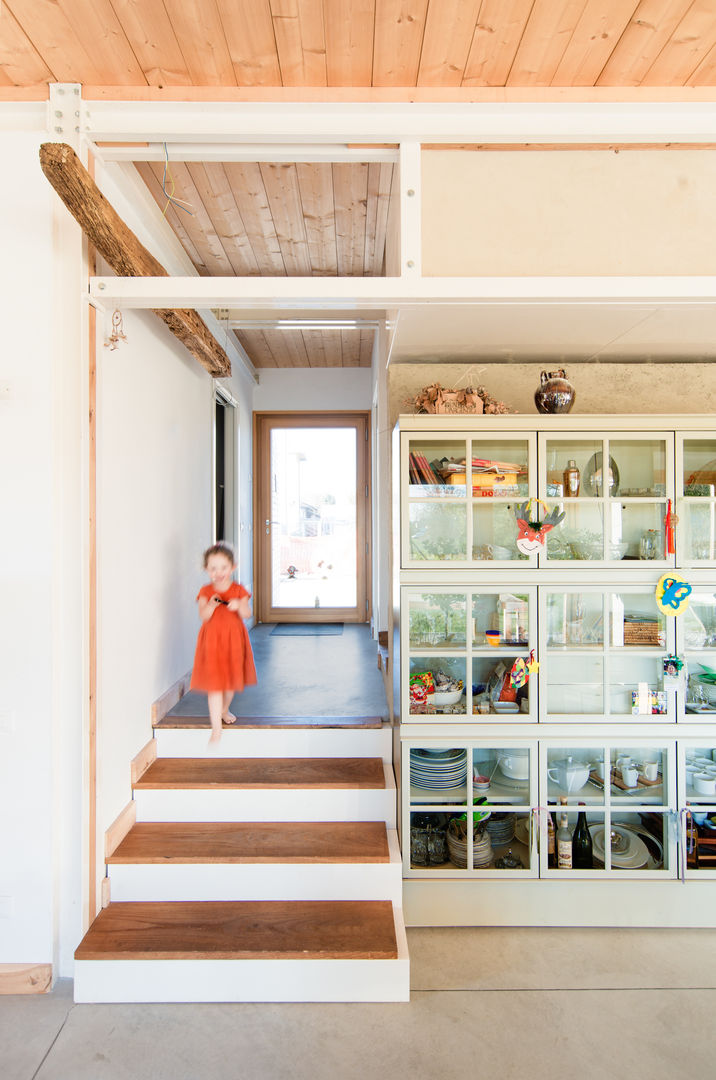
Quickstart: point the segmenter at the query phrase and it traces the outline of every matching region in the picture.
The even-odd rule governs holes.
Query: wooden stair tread
[[[266,717],[237,717],[236,721],[230,725],[224,724],[224,730],[240,729],[364,729],[382,728],[384,722],[383,718],[379,716],[270,716]],[[209,729],[210,723],[208,716],[178,716],[167,715],[154,725],[155,729]]]
[[[381,758],[205,758],[157,758],[133,785],[135,790],[158,789],[215,789],[219,788],[262,789],[270,788],[323,789],[383,789],[385,785],[383,765]]]
[[[113,903],[99,913],[75,952],[75,960],[275,959],[397,959],[397,946],[391,901],[218,901]]]
[[[385,863],[390,861],[385,822],[320,822],[314,823],[292,822],[136,822],[106,862],[112,864],[295,863]]]

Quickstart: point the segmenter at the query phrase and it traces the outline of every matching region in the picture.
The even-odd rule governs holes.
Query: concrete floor
[[[377,667],[377,647],[366,624],[346,624],[341,635],[319,636],[272,636],[273,624],[257,624],[250,633],[258,679],[257,685],[248,687],[233,699],[232,710],[238,716],[374,715],[388,716],[383,679]],[[171,712],[175,715],[208,715],[205,694],[189,692]]]
[[[0,1077],[4,1080],[312,1080],[370,1080],[395,1076],[412,1080],[466,1080],[477,1075],[495,1080],[596,1080],[616,1076],[637,1080],[711,1080],[716,1071],[711,1024],[716,1005],[716,930],[420,928],[407,931],[411,957],[411,1002],[399,1005],[73,1005],[71,980],[60,980],[50,995],[0,998]],[[260,682],[235,702],[244,715],[316,713],[316,685],[322,713],[379,714],[386,709],[373,646],[366,628],[347,627],[343,637],[270,638],[270,626],[252,631]]]

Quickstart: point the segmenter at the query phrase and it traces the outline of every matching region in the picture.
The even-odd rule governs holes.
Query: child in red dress
[[[257,680],[252,651],[247,630],[242,620],[251,616],[250,595],[244,587],[231,579],[236,566],[232,548],[224,542],[218,542],[204,552],[203,563],[211,582],[200,590],[197,597],[199,614],[202,624],[198,636],[191,682],[191,689],[207,692],[211,729],[209,746],[217,746],[222,736],[222,721],[231,724],[237,718],[228,710],[234,693],[242,691],[246,685],[255,684]]]

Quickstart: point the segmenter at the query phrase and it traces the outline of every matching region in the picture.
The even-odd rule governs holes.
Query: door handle
[[[280,524],[280,522],[269,519],[265,519],[265,527],[266,535],[270,535],[270,526],[273,524]]]

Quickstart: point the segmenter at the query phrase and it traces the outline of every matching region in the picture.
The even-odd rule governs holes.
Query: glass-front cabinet
[[[553,564],[576,561],[607,565],[648,561],[659,567],[673,564],[673,556],[666,551],[665,521],[669,499],[673,499],[673,436],[645,434],[607,437],[541,434],[539,444],[539,494],[550,510],[559,509],[565,515],[560,525],[547,536],[544,563]]]
[[[400,652],[394,698],[401,725],[400,803],[406,915],[415,925],[606,925],[647,925],[716,926],[716,904],[704,882],[716,881],[716,431],[707,417],[581,416],[406,417],[400,424],[399,566],[395,570]],[[542,539],[523,544],[526,527]]]
[[[409,823],[403,846],[404,870],[408,877],[453,877],[498,876],[535,877],[538,872],[536,834],[533,828],[533,809],[537,804],[537,743],[521,741],[508,747],[471,740],[460,745],[448,745],[444,740],[419,742],[412,740],[403,750],[403,820]]]
[[[515,546],[516,524],[515,507],[536,494],[536,438],[534,434],[477,436],[466,432],[446,432],[443,436],[426,429],[425,433],[408,433],[403,436],[402,461],[402,564],[404,568],[455,567],[490,564],[509,565],[514,562],[536,565],[536,556],[523,555]]]
[[[541,876],[599,876],[596,872],[641,877],[646,875],[675,876],[677,872],[676,844],[677,836],[675,742],[626,738],[619,741],[544,741],[540,743],[540,774],[547,809],[540,823],[542,857],[540,867]],[[589,835],[586,858],[573,858],[570,865],[560,866],[557,852],[552,859],[545,817],[550,814],[558,840],[560,823],[574,836],[580,812],[584,814]]]
[[[679,435],[677,441],[677,485],[679,516],[679,538],[683,565],[707,565],[716,563],[716,436],[712,433],[695,433],[687,435]]]
[[[662,689],[663,656],[674,649],[673,619],[668,619],[657,606],[654,585],[623,585],[617,589],[595,584],[578,587],[570,585],[540,585],[540,720],[557,722],[578,720],[585,722],[610,720],[651,722],[656,715],[664,719],[675,719],[674,698]]]
[[[526,669],[531,653],[537,646],[536,587],[511,589],[485,583],[482,587],[454,588],[448,586],[404,587],[402,591],[401,651],[405,675],[402,681],[402,715],[412,722],[438,723],[442,720],[471,719],[475,718],[537,720],[536,684],[532,679],[520,679],[518,672]]]
[[[684,846],[684,872],[686,877],[716,877],[716,735],[707,740],[692,739],[680,741],[678,758],[682,838]]]

